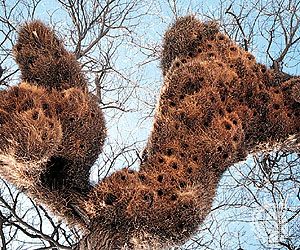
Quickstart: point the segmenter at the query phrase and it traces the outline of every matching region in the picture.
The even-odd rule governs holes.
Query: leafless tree
[[[98,98],[99,105],[106,111],[107,124],[122,124],[122,118],[126,123],[125,114],[135,115],[139,110],[132,104],[144,98],[138,93],[139,87],[137,78],[141,79],[142,75],[135,74],[142,69],[129,61],[124,64],[118,64],[118,58],[131,49],[131,44],[137,44],[137,40],[134,36],[140,20],[148,11],[149,7],[145,1],[136,0],[132,1],[113,0],[101,1],[94,0],[88,1],[58,1],[53,5],[47,1],[40,0],[24,1],[5,1],[0,1],[0,81],[2,88],[17,84],[19,79],[18,70],[13,60],[12,48],[16,38],[16,32],[22,23],[35,19],[42,19],[55,29],[69,50],[74,52],[88,78],[89,88]],[[2,249],[71,249],[80,238],[80,233],[75,229],[67,228],[60,219],[55,219],[42,207],[22,194],[21,190],[16,190],[4,181],[1,181],[0,214],[0,236]],[[139,157],[138,153],[145,139],[137,140],[132,139],[122,142],[118,137],[123,134],[119,127],[115,126],[106,147],[93,172],[92,181],[97,181],[107,175],[116,165],[130,167],[138,161]],[[130,130],[124,138],[130,138]]]
[[[219,187],[219,194],[216,199],[213,211],[196,236],[181,249],[296,249],[300,248],[299,225],[300,221],[299,172],[299,154],[286,153],[279,148],[272,152],[267,152],[249,157],[245,163],[238,164],[225,173]],[[221,0],[217,4],[206,9],[202,6],[198,6],[203,16],[210,20],[219,20],[221,27],[225,33],[247,51],[255,54],[258,60],[288,77],[299,73],[300,15],[300,2],[291,0],[287,1],[276,0],[268,1],[233,1]]]
[[[116,124],[111,130],[105,149],[94,170],[92,180],[97,181],[107,175],[116,167],[135,167],[139,159],[139,153],[144,145],[147,134],[136,137],[134,127],[129,131],[123,128],[128,120],[127,114],[141,117],[134,126],[143,128],[147,131],[154,112],[157,90],[161,77],[158,73],[155,81],[147,79],[147,70],[160,71],[157,67],[160,50],[159,44],[165,27],[179,16],[191,13],[197,13],[206,19],[218,20],[224,32],[244,48],[257,56],[258,60],[281,72],[288,74],[299,74],[300,12],[300,2],[296,0],[246,1],[239,2],[227,0],[220,0],[215,7],[200,5],[198,1],[187,1],[169,0],[162,3],[136,0],[132,1],[112,0],[100,1],[58,0],[53,8],[48,10],[47,0],[15,1],[2,0],[0,5],[0,83],[3,88],[18,82],[18,70],[12,59],[12,49],[19,24],[35,18],[45,19],[60,35],[69,49],[73,51],[89,78],[90,89],[97,95],[99,103],[105,111],[108,124]],[[195,237],[180,249],[269,249],[298,249],[300,245],[299,238],[300,225],[299,156],[278,151],[254,156],[245,163],[234,166],[224,175],[215,204],[214,209]],[[2,249],[72,249],[81,236],[77,229],[69,229],[59,220],[55,219],[41,206],[37,205],[2,180],[0,203],[0,236]],[[154,18],[158,23],[141,23],[145,15]],[[152,33],[154,40],[147,40],[147,32]],[[130,59],[120,62],[119,58],[126,59],[128,50]],[[256,239],[248,241],[249,235]]]

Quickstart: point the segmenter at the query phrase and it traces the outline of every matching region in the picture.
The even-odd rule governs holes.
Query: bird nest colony
[[[162,249],[183,243],[192,236],[210,211],[219,181],[224,171],[232,165],[245,159],[248,154],[259,151],[266,146],[270,147],[284,143],[290,136],[294,135],[294,143],[288,147],[289,151],[299,151],[300,113],[300,78],[276,72],[257,62],[252,54],[243,50],[221,32],[215,22],[202,23],[193,16],[179,18],[165,34],[161,62],[164,80],[151,134],[143,154],[143,159],[139,171],[124,169],[114,173],[93,187],[89,183],[89,171],[101,152],[106,133],[104,117],[94,97],[87,89],[87,81],[74,55],[67,51],[51,29],[37,20],[21,26],[14,50],[15,57],[21,71],[22,79],[20,84],[0,92],[0,175],[38,201],[44,204],[55,214],[65,219],[71,224],[79,225],[85,232],[85,239],[78,244],[78,249]]]

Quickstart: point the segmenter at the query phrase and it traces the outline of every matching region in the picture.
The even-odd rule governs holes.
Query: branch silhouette
[[[219,181],[224,171],[232,165],[245,159],[248,154],[282,145],[282,150],[299,151],[300,78],[279,73],[257,62],[252,54],[239,47],[219,30],[218,25],[213,22],[202,23],[192,16],[179,18],[165,34],[161,62],[164,80],[151,134],[147,144],[139,171],[121,170],[104,179],[93,188],[89,183],[89,170],[101,152],[106,133],[104,117],[95,97],[87,91],[87,82],[74,55],[68,52],[50,28],[38,21],[27,23],[20,28],[17,42],[14,48],[15,57],[21,71],[22,81],[19,85],[0,92],[0,175],[40,202],[46,205],[57,215],[67,220],[70,224],[79,225],[86,234],[75,249],[161,249],[184,243],[192,236],[210,211]]]

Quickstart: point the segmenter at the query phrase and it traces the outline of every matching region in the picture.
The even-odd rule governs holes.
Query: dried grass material
[[[91,188],[89,181],[89,170],[96,160],[101,150],[106,133],[103,115],[94,98],[85,91],[78,88],[71,88],[63,92],[55,90],[49,91],[48,89],[23,82],[19,85],[1,92],[0,109],[0,131],[1,153],[0,158],[1,166],[0,175],[15,185],[40,202],[46,204],[50,210],[61,217],[67,217],[69,222],[82,224],[84,223],[71,206],[78,203],[77,196],[88,193]]]
[[[0,109],[0,138],[4,145],[0,153],[1,175],[20,187],[25,187],[30,195],[47,204],[53,211],[74,223],[89,225],[91,231],[81,243],[83,249],[86,244],[95,249],[137,249],[145,247],[152,250],[157,246],[171,246],[182,243],[194,233],[210,211],[220,177],[229,166],[244,159],[247,154],[266,148],[282,146],[288,150],[299,150],[300,115],[299,93],[300,79],[276,74],[262,65],[257,64],[253,56],[236,45],[220,32],[214,23],[201,23],[193,17],[185,17],[178,20],[165,35],[161,65],[165,79],[152,131],[139,172],[123,169],[106,178],[94,188],[89,187],[88,172],[101,150],[105,134],[103,115],[92,96],[85,91],[78,66],[64,49],[52,32],[36,21],[21,28],[19,40],[15,48],[16,56],[22,70],[23,77],[31,77],[39,86],[39,78],[33,75],[40,70],[48,57],[51,67],[60,78],[54,81],[46,76],[40,78],[46,89],[25,84],[1,92]],[[68,60],[65,72],[57,66]],[[293,139],[286,144],[282,143],[293,135]],[[66,80],[61,76],[63,71],[66,76]],[[12,123],[17,130],[11,130]],[[73,70],[75,75],[67,74]]]
[[[123,246],[121,250],[128,250],[132,249],[139,250],[155,250],[159,249],[162,250],[166,250],[170,249],[173,246],[171,241],[170,243],[167,238],[163,243],[161,240],[159,240],[152,235],[146,232],[140,231],[139,232],[135,232],[135,233],[129,240],[129,246]]]
[[[46,158],[40,159],[40,161],[36,161],[26,162],[21,161],[15,158],[13,148],[5,153],[1,152],[0,157],[0,175],[14,185],[20,189],[24,190],[28,190],[36,185],[40,174],[44,171],[43,163],[48,159]]]
[[[58,154],[72,161],[81,163],[87,166],[88,170],[96,160],[101,151],[106,135],[105,122],[103,114],[100,108],[97,104],[93,96],[88,93],[77,88],[71,88],[62,92],[62,98],[59,103],[60,107],[58,118],[60,119],[63,131],[63,140]]]
[[[296,78],[296,79],[290,81],[291,83],[291,93],[292,97],[295,102],[300,103],[300,78]]]
[[[176,57],[183,57],[187,56],[192,57],[197,54],[199,45],[209,40],[213,39],[215,34],[218,30],[217,24],[214,22],[203,23],[198,21],[195,17],[191,16],[187,16],[178,19],[174,25],[166,32],[164,38],[161,65],[164,74],[165,76],[171,65],[173,61]]]
[[[58,119],[44,112],[43,107],[44,103],[46,103],[48,98],[47,99],[46,89],[34,87],[24,83],[19,86],[7,90],[4,97],[0,102],[0,107],[2,108],[1,117],[2,122],[0,130],[1,146],[1,152],[7,152],[7,150],[12,150],[16,158],[21,162],[34,161],[40,161],[40,159],[47,159],[56,151],[62,139],[62,129]]]
[[[36,203],[45,205],[46,204],[51,213],[60,218],[65,220],[71,227],[76,226],[80,228],[84,234],[86,230],[86,225],[87,221],[85,221],[84,214],[81,214],[77,204],[78,204],[84,200],[84,196],[80,193],[75,190],[68,187],[63,186],[59,189],[55,190],[49,189],[42,184],[41,182],[37,182],[26,191],[27,194],[34,199]]]
[[[21,73],[22,80],[41,86],[48,88],[55,88],[60,90],[72,87],[78,87],[84,89],[86,88],[86,80],[81,71],[81,66],[76,60],[75,56],[64,48],[63,44],[54,33],[51,29],[39,21],[34,21],[32,22],[26,23],[19,29],[17,41],[13,49],[16,62],[18,63]]]
[[[128,183],[120,178],[128,170],[122,170],[103,180],[89,195],[89,199],[84,205],[92,220],[109,225],[122,235],[129,235],[137,229],[149,234],[159,242],[172,242],[172,244],[180,244],[193,234],[210,210],[218,182],[223,172],[234,163],[244,160],[257,144],[275,148],[292,134],[299,135],[299,109],[298,94],[290,94],[298,91],[299,80],[295,78],[286,82],[284,78],[276,78],[273,71],[267,69],[256,63],[254,57],[240,48],[215,29],[211,29],[208,39],[199,39],[199,35],[205,37],[204,29],[210,30],[207,25],[199,22],[193,16],[180,19],[166,34],[162,59],[162,67],[164,71],[165,80],[156,114],[152,132],[145,151],[144,161],[141,166],[142,174],[134,173]],[[298,143],[289,144],[290,151],[293,144],[295,149]],[[281,84],[274,84],[275,79],[280,80]],[[214,51],[213,59],[207,54]],[[151,249],[152,243],[149,239],[148,245]]]

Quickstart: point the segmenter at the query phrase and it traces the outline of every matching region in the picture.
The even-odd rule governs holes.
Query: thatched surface
[[[78,199],[89,191],[91,187],[89,183],[89,172],[91,167],[95,162],[102,149],[106,133],[104,117],[93,95],[87,92],[86,80],[81,68],[74,55],[65,49],[63,43],[59,40],[51,29],[38,21],[34,21],[25,24],[20,28],[17,42],[14,48],[14,54],[21,71],[22,82],[18,85],[1,92],[0,105],[0,172],[1,176],[25,191],[39,202],[46,204],[54,212],[60,216],[67,218],[69,222],[83,224],[72,206],[78,203]]]
[[[271,146],[282,142],[292,134],[299,136],[300,123],[299,116],[300,106],[297,91],[300,85],[300,78],[294,77],[288,80],[256,62],[254,56],[240,48],[227,37],[220,33],[212,23],[204,24],[190,16],[179,20],[167,31],[163,47],[162,64],[165,75],[165,79],[156,114],[152,133],[145,151],[144,161],[139,172],[131,172],[127,170],[121,170],[102,181],[90,194],[90,200],[84,204],[87,212],[94,221],[101,221],[104,228],[109,231],[111,227],[121,234],[134,238],[141,232],[146,232],[163,244],[180,244],[193,234],[210,211],[218,182],[222,174],[229,166],[242,160],[259,145]]]
[[[16,62],[17,62],[21,71],[22,80],[41,86],[48,88],[55,88],[60,90],[72,87],[78,87],[84,89],[86,88],[86,80],[84,75],[81,71],[81,66],[76,60],[75,55],[69,52],[65,49],[63,44],[54,33],[51,28],[46,26],[41,21],[35,21],[27,23],[20,27],[18,34],[18,38],[13,50]]]
[[[182,243],[195,233],[198,227],[210,211],[219,180],[226,169],[233,164],[243,160],[250,153],[257,152],[263,148],[282,144],[293,135],[295,144],[288,143],[285,149],[290,151],[299,150],[300,78],[288,76],[269,69],[257,63],[253,55],[243,50],[219,31],[216,23],[203,23],[192,17],[180,18],[165,34],[161,64],[165,78],[156,114],[152,132],[143,156],[143,161],[138,172],[125,169],[118,171],[106,178],[94,188],[90,187],[88,179],[89,171],[101,151],[106,132],[103,115],[94,98],[86,91],[84,78],[74,57],[65,50],[52,31],[39,22],[33,22],[23,26],[15,49],[16,59],[21,69],[23,79],[31,81],[1,92],[0,107],[0,138],[2,146],[0,150],[0,174],[15,185],[24,189],[37,200],[48,205],[55,213],[75,223],[88,227],[91,231],[79,247],[83,250],[88,244],[91,249],[142,249],[156,249]]]

